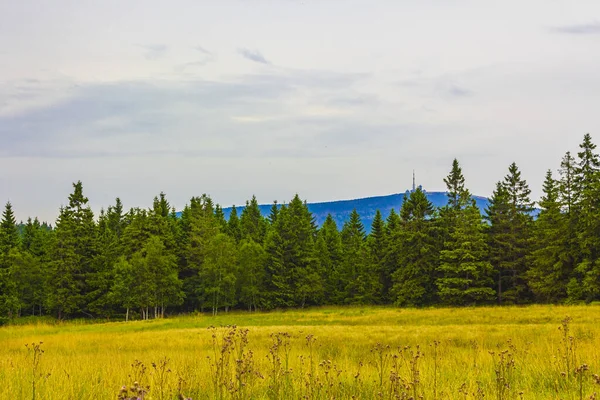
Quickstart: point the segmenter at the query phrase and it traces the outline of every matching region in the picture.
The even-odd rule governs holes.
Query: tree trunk
[[[129,318],[129,307],[127,307],[126,312],[126,322],[128,322]]]

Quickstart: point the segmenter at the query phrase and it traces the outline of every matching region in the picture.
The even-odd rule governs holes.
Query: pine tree
[[[543,195],[539,204],[541,210],[534,226],[534,247],[531,258],[531,267],[527,274],[529,285],[538,301],[555,303],[565,299],[567,285],[571,272],[571,265],[568,252],[565,252],[568,238],[565,234],[568,222],[568,214],[561,211],[559,183],[553,178],[552,172],[548,169],[543,187]]]
[[[267,216],[267,220],[272,227],[275,223],[276,222],[279,211],[279,207],[277,201],[274,201],[274,202],[270,209],[270,213],[268,217]]]
[[[358,213],[355,208],[350,215],[349,219],[344,225],[341,232],[341,237],[343,253],[343,257],[341,265],[341,282],[343,286],[339,291],[344,294],[343,302],[347,304],[368,304],[374,302],[378,297],[380,292],[379,281],[379,274],[371,266],[368,250],[366,243],[366,234]]]
[[[498,293],[498,303],[506,302],[517,303],[527,302],[530,298],[530,292],[525,279],[528,266],[528,259],[531,249],[532,219],[533,204],[530,199],[530,190],[525,180],[523,180],[516,164],[512,163],[509,167],[509,172],[505,177],[503,181],[498,183],[490,201],[490,205],[486,212],[491,225],[489,231],[490,259],[497,275]]]
[[[18,251],[19,245],[19,234],[11,203],[7,201],[0,225],[0,318],[6,316],[10,318],[18,313],[18,303],[16,293],[16,281],[11,273],[13,252]]]
[[[465,179],[462,172],[462,169],[457,159],[454,158],[451,171],[444,181],[447,187],[448,205],[449,208],[457,212],[461,211],[471,203],[472,198],[468,190],[465,186]]]
[[[367,243],[369,250],[369,263],[372,267],[374,273],[378,275],[378,285],[380,289],[376,297],[376,301],[379,303],[383,303],[386,298],[390,285],[390,278],[386,271],[385,262],[386,249],[385,224],[381,213],[379,209],[377,209],[371,227],[371,231],[368,237]]]
[[[600,299],[600,171],[600,157],[595,153],[596,145],[592,142],[590,134],[586,134],[580,146],[581,150],[578,154],[578,162],[575,170],[574,183],[577,201],[575,208],[577,223],[578,240],[580,245],[580,255],[573,279],[569,284],[569,296],[572,300],[581,299],[588,301]]]
[[[319,274],[319,266],[314,252],[315,234],[312,215],[303,201],[296,195],[289,205],[280,209],[274,225],[267,236],[265,243],[265,248],[267,252],[266,272],[267,290],[271,296],[270,303],[271,307],[290,306],[303,306],[307,304],[319,304],[323,297],[323,286]]]
[[[11,249],[19,247],[19,234],[11,202],[7,202],[2,215],[2,220],[0,223],[0,255],[7,255]]]
[[[246,202],[246,205],[242,212],[240,219],[240,224],[241,234],[244,238],[248,237],[257,243],[263,243],[266,231],[266,222],[261,213],[256,197],[254,195],[251,200]]]
[[[340,292],[340,288],[344,286],[340,282],[340,270],[343,252],[341,239],[339,231],[335,221],[329,213],[324,222],[317,235],[317,240],[315,244],[316,255],[319,260],[321,271],[322,280],[325,290],[325,302],[330,303],[339,303],[343,296],[343,292]]]
[[[241,241],[242,233],[240,223],[235,205],[233,205],[231,209],[227,227],[227,234],[231,237],[237,242]]]
[[[57,312],[57,316],[60,320],[67,314],[86,312],[86,295],[89,290],[88,283],[94,280],[95,269],[93,263],[96,252],[96,227],[93,214],[88,204],[88,200],[83,194],[82,182],[73,183],[74,192],[69,196],[69,205],[62,208],[57,222],[55,238],[53,249],[52,262],[49,273],[49,290],[48,305]]]
[[[421,306],[433,303],[436,295],[435,286],[435,272],[439,257],[439,251],[436,241],[434,207],[420,187],[404,199],[400,213],[402,225],[393,241],[397,249],[394,251],[397,264],[397,268],[392,274],[392,283],[391,294],[395,304],[402,306]]]
[[[440,298],[445,304],[454,305],[463,305],[487,302],[494,296],[491,277],[492,267],[487,259],[487,249],[480,212],[465,185],[465,180],[458,162],[454,159],[451,172],[444,180],[448,190],[448,203],[441,214],[440,223],[443,228],[445,241],[440,256],[440,261],[436,283]]]
[[[184,208],[180,223],[184,241],[180,246],[182,249],[182,260],[180,273],[180,277],[183,282],[183,288],[185,295],[185,301],[184,305],[185,309],[192,311],[203,307],[204,301],[203,295],[199,289],[202,285],[202,281],[200,275],[208,248],[212,240],[220,233],[226,234],[221,231],[221,223],[212,209],[212,202],[208,196],[204,195],[200,197],[194,197],[190,200],[190,204]]]
[[[222,233],[227,233],[227,221],[224,214],[222,207],[218,204],[215,207],[215,212],[214,214],[217,226],[219,227],[219,232]]]

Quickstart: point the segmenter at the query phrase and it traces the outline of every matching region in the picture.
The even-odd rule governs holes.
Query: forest
[[[6,203],[0,224],[0,323],[27,316],[50,316],[60,319],[75,318],[150,319],[176,313],[209,312],[216,314],[234,309],[267,310],[278,308],[355,304],[412,307],[547,303],[588,303],[600,300],[600,159],[590,135],[586,133],[575,156],[567,151],[556,174],[548,170],[543,185],[543,194],[537,204],[531,198],[531,191],[515,162],[509,166],[506,176],[496,184],[487,210],[482,214],[469,193],[460,164],[455,158],[444,181],[448,194],[448,205],[435,209],[419,187],[410,193],[397,212],[384,216],[377,211],[368,236],[357,212],[341,227],[330,217],[319,227],[299,195],[284,205],[273,204],[269,217],[262,217],[255,197],[248,201],[239,216],[234,207],[228,220],[208,195],[192,197],[179,216],[170,205],[164,192],[155,197],[151,209],[132,208],[127,212],[119,199],[95,216],[89,206],[81,182],[73,183],[73,190],[53,227],[33,217],[22,223],[16,222],[11,202]],[[540,210],[536,218],[532,217],[535,206]]]

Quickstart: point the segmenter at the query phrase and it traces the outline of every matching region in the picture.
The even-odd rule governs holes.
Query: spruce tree
[[[435,301],[436,296],[435,285],[435,271],[438,263],[439,255],[435,225],[435,209],[421,188],[418,188],[405,198],[400,211],[401,225],[393,244],[397,249],[394,253],[398,268],[392,274],[392,283],[391,294],[395,304],[402,306],[421,306],[431,304]]]
[[[266,230],[266,222],[261,213],[256,197],[254,195],[251,200],[246,202],[246,205],[242,212],[240,219],[240,228],[242,237],[251,239],[257,243],[263,243]]]
[[[502,182],[498,183],[490,201],[489,207],[486,211],[490,226],[489,232],[490,260],[494,268],[497,279],[498,291],[498,303],[523,303],[530,300],[530,292],[525,279],[528,267],[528,259],[531,250],[532,228],[533,218],[531,214],[534,208],[530,198],[530,190],[526,181],[521,178],[521,173],[514,162],[509,167],[509,171]]]
[[[215,207],[215,212],[214,214],[217,226],[219,227],[219,232],[222,233],[227,233],[227,221],[224,214],[222,207],[218,204]]]
[[[291,306],[303,306],[307,304],[318,304],[322,301],[324,289],[319,274],[320,268],[314,252],[315,236],[312,215],[303,201],[296,195],[287,207],[283,207],[279,210],[275,223],[267,236],[265,243],[265,248],[267,252],[266,272],[267,290],[270,295],[270,307]]]
[[[211,242],[217,234],[222,233],[221,228],[221,223],[212,209],[212,202],[208,196],[204,195],[200,197],[194,197],[190,200],[190,204],[184,208],[180,222],[183,235],[185,241],[180,246],[182,249],[182,264],[180,272],[180,277],[183,282],[183,288],[185,295],[185,299],[184,306],[186,310],[192,311],[203,307],[203,297],[199,289],[203,283],[200,274],[205,259],[206,253]]]
[[[436,283],[440,298],[443,303],[451,305],[468,305],[491,301],[494,295],[491,278],[492,268],[487,258],[487,249],[480,212],[465,185],[465,180],[458,161],[454,159],[451,172],[444,180],[448,190],[448,204],[442,211],[440,223],[444,231],[445,240],[440,255],[440,261]]]
[[[267,220],[272,227],[276,222],[279,211],[279,207],[277,201],[274,201],[270,209],[270,212],[268,218],[267,216]]]
[[[577,203],[575,205],[578,239],[580,247],[580,256],[574,272],[573,280],[569,285],[569,297],[573,300],[581,300],[591,301],[600,299],[600,165],[600,158],[595,151],[596,145],[592,142],[590,134],[586,134],[580,146],[580,150],[574,179]]]
[[[97,251],[96,234],[96,227],[93,214],[88,204],[88,200],[83,194],[82,182],[73,183],[74,192],[69,196],[69,204],[61,209],[57,223],[48,283],[49,289],[48,305],[56,312],[59,320],[69,314],[87,312],[86,294],[90,291],[88,283],[94,281],[96,272],[93,263]]]
[[[369,253],[369,263],[371,266],[372,270],[378,277],[378,285],[380,289],[375,301],[382,304],[387,297],[387,292],[390,286],[390,278],[385,267],[386,242],[385,233],[385,223],[379,209],[377,209],[375,216],[372,222],[371,229],[367,242]]]
[[[341,264],[343,252],[342,251],[342,244],[340,234],[336,223],[331,214],[328,214],[324,222],[317,235],[316,248],[316,253],[320,264],[322,276],[322,280],[325,290],[325,301],[329,303],[340,303],[344,296],[341,290],[343,286],[340,282]]]
[[[11,318],[17,313],[18,305],[16,294],[16,282],[12,273],[12,259],[13,252],[18,252],[19,246],[19,234],[11,203],[7,201],[0,224],[0,319],[4,316]]]
[[[341,232],[341,236],[343,255],[341,266],[341,272],[340,276],[343,287],[338,290],[344,295],[342,301],[347,304],[369,304],[374,302],[379,296],[380,292],[378,271],[373,268],[369,258],[369,251],[366,242],[366,234],[358,213],[355,208],[351,213],[349,219],[344,225]]]
[[[231,209],[227,227],[227,234],[231,237],[237,242],[241,241],[242,233],[240,223],[237,212],[237,209],[234,204]]]
[[[540,212],[534,226],[534,244],[531,259],[531,267],[527,274],[529,285],[538,301],[554,303],[564,300],[567,294],[566,289],[571,273],[569,255],[566,251],[568,237],[565,233],[568,225],[568,213],[563,213],[560,201],[560,184],[552,177],[552,172],[548,169],[543,186],[543,195],[539,203]]]
[[[2,219],[0,223],[0,255],[7,255],[11,249],[19,247],[20,238],[16,220],[13,212],[11,202],[6,202],[4,210],[2,214]]]

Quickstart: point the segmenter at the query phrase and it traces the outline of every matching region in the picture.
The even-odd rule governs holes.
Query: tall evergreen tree
[[[396,252],[397,268],[392,274],[392,285],[391,294],[396,304],[402,306],[420,306],[432,304],[436,298],[435,283],[435,272],[439,257],[439,251],[435,226],[435,209],[421,188],[418,188],[405,198],[400,211],[400,215],[402,222],[394,243],[397,248]]]
[[[67,314],[86,312],[86,295],[89,289],[88,281],[92,281],[95,273],[93,262],[96,252],[96,227],[93,214],[88,204],[88,199],[84,196],[82,182],[73,183],[74,192],[69,196],[69,204],[61,209],[60,215],[57,221],[55,239],[53,248],[52,263],[50,267],[48,284],[49,288],[48,306],[57,312],[58,319],[62,318]]]
[[[344,225],[341,232],[341,237],[343,253],[343,257],[341,265],[341,284],[344,286],[338,291],[344,295],[342,302],[349,304],[366,304],[373,303],[379,296],[380,291],[379,282],[379,276],[376,270],[372,268],[366,243],[366,234],[358,213],[355,208],[350,215],[349,219]]]
[[[274,225],[266,239],[265,246],[267,253],[267,273],[266,280],[268,284],[267,289],[271,296],[270,303],[272,307],[291,306],[302,306],[306,304],[318,304],[323,296],[323,286],[320,279],[318,261],[315,257],[314,246],[315,240],[312,216],[304,202],[296,195],[289,205],[280,209]]]
[[[342,256],[343,255],[341,237],[336,223],[331,214],[328,214],[324,222],[317,235],[316,248],[316,253],[319,260],[325,292],[325,301],[329,303],[335,303],[344,296],[340,291],[341,286],[340,279],[340,271]]]
[[[600,173],[600,158],[595,151],[596,147],[589,134],[586,134],[580,146],[580,150],[574,179],[577,202],[575,208],[577,223],[578,240],[580,245],[580,256],[576,267],[573,281],[569,285],[569,296],[572,300],[581,299],[588,301],[600,299]]]
[[[187,310],[192,311],[203,307],[205,300],[200,290],[203,284],[201,276],[204,261],[211,242],[221,232],[221,223],[217,218],[212,209],[212,202],[208,196],[204,195],[200,197],[194,197],[190,200],[190,204],[184,208],[181,220],[182,227],[181,229],[184,233],[185,242],[181,245],[183,249],[183,261],[180,276],[183,282],[185,297],[185,301],[184,305]]]
[[[240,241],[242,237],[242,233],[240,223],[237,212],[237,209],[234,204],[231,209],[227,228],[227,232],[236,242]]]
[[[14,277],[11,273],[12,261],[11,255],[19,249],[19,234],[11,203],[7,201],[0,224],[0,319],[4,316],[13,317],[18,311],[18,303],[16,293],[16,283]]]
[[[571,273],[570,266],[569,253],[565,251],[568,238],[565,234],[568,222],[568,214],[562,212],[560,200],[560,184],[552,177],[552,172],[548,169],[543,187],[543,195],[539,204],[541,210],[534,226],[534,242],[531,260],[531,267],[527,274],[529,284],[537,300],[544,302],[557,302],[565,300],[567,284]]]
[[[487,210],[487,218],[490,222],[489,236],[490,252],[490,260],[495,270],[497,277],[499,303],[506,302],[515,303],[530,301],[530,292],[527,286],[525,278],[528,267],[528,259],[531,249],[532,222],[533,222],[532,212],[534,208],[529,196],[531,192],[526,181],[521,178],[521,173],[514,162],[509,167],[509,171],[502,182],[499,182],[490,200],[490,204]]]
[[[441,301],[451,305],[463,305],[487,302],[494,297],[491,277],[492,267],[487,259],[487,249],[480,212],[465,185],[465,180],[458,161],[454,159],[451,172],[444,180],[448,190],[448,203],[442,213],[441,224],[445,231],[443,249],[440,254],[440,261],[436,283]]]
[[[380,289],[375,300],[379,303],[383,303],[387,297],[387,294],[389,290],[391,278],[387,272],[385,265],[386,246],[385,229],[385,223],[379,209],[377,209],[375,216],[372,222],[371,229],[367,242],[369,253],[369,262],[372,267],[373,272],[378,275],[378,286]]]
[[[246,202],[246,205],[242,212],[240,219],[240,228],[242,237],[248,237],[257,243],[263,243],[266,232],[266,222],[261,213],[256,197],[254,195],[251,200]]]

